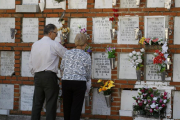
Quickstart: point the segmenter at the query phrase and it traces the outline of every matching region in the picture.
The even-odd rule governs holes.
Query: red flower
[[[168,95],[167,94],[167,92],[164,92],[164,96]]]
[[[118,12],[118,9],[111,9],[115,12]]]
[[[154,97],[153,93],[152,95],[151,93],[150,97]]]
[[[113,13],[114,17],[118,17],[120,15],[118,14],[114,14]]]
[[[109,21],[114,21],[114,17],[110,18],[109,17]]]
[[[162,107],[165,107],[165,104],[162,104]]]
[[[167,96],[163,96],[163,99],[167,99]]]
[[[153,42],[157,42],[158,40],[158,38],[152,40]]]
[[[155,50],[156,53],[159,53],[159,50]]]

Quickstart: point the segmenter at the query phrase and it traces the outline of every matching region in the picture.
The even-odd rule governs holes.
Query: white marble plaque
[[[65,11],[66,7],[66,0],[65,0],[62,2],[58,3],[57,1],[53,0],[46,0],[46,8],[63,8]]]
[[[151,54],[147,54],[146,59],[146,80],[161,80],[161,73],[157,73],[158,69],[158,65],[153,64],[153,62],[154,56]]]
[[[21,64],[21,76],[26,77],[33,77],[33,76],[30,71],[29,65],[29,61],[30,53],[29,51],[22,51],[22,55]]]
[[[121,0],[120,3],[120,7],[123,8],[137,8],[140,7],[136,5],[136,0]]]
[[[180,17],[175,17],[174,30],[174,44],[180,44],[180,38],[179,40],[180,36]]]
[[[33,5],[31,4],[35,5],[38,5],[39,0],[23,0],[23,5]]]
[[[180,119],[179,109],[180,107],[180,103],[179,105],[180,101],[180,98],[179,100],[180,96],[180,91],[174,91],[174,95],[173,104],[173,119]]]
[[[92,68],[93,78],[106,79],[111,79],[111,74],[110,59],[109,61],[107,53],[93,53],[92,58],[93,65]]]
[[[34,42],[38,40],[39,25],[39,21],[38,18],[23,18],[23,24],[22,28],[23,26],[22,31],[22,38],[23,42]]]
[[[46,18],[46,25],[49,24],[54,24],[58,29],[62,27],[62,24],[58,22],[59,18]],[[55,41],[60,42],[61,42],[60,38],[61,30],[60,32],[59,30],[58,35],[55,39]]]
[[[70,23],[70,32],[69,37],[70,35],[69,40],[69,42],[72,43],[74,43],[75,38],[78,33],[80,33],[80,30],[84,28],[87,29],[87,18],[71,18]],[[81,29],[78,27],[81,26]]]
[[[149,38],[156,37],[165,39],[165,17],[163,16],[145,16],[145,38]]]
[[[25,111],[31,111],[32,110],[33,98],[34,90],[34,86],[23,85],[22,87],[21,85],[21,92],[20,101],[21,99],[20,104],[20,110]]]
[[[68,0],[68,9],[87,9],[87,0]]]
[[[147,0],[147,8],[155,8],[160,7],[158,8],[163,7],[164,9],[165,1],[165,0]]]
[[[175,7],[180,7],[180,0],[175,0]]]
[[[110,30],[112,27],[112,25],[110,21],[109,22],[109,18],[102,18],[98,17],[100,18],[93,18],[93,35],[94,43],[112,43]]]
[[[173,68],[173,82],[180,82],[180,54],[174,54]]]
[[[95,8],[112,8],[112,0],[95,0]]]
[[[9,109],[13,109],[14,97],[14,85],[2,84],[0,84],[0,109],[8,110]]]
[[[134,91],[133,89],[133,91],[129,90],[122,90],[121,97],[121,110],[129,110],[133,111],[133,103],[137,103],[136,102],[132,97],[134,97],[135,95],[135,98],[138,94],[138,91]]]
[[[139,17],[119,17],[119,24],[118,39],[118,44],[138,44],[139,40],[135,40],[135,33],[134,28],[138,28],[137,27],[139,28]]]
[[[137,79],[136,73],[136,69],[133,67],[132,66],[129,60],[127,59],[129,59],[128,54],[124,53],[123,53],[119,55],[119,79]]]
[[[15,41],[15,36],[12,40],[11,36],[11,33],[10,28],[15,28],[15,18],[0,18],[0,42],[9,42],[14,43]]]
[[[1,57],[0,61],[1,65],[0,64],[1,68],[1,74],[0,75],[3,76],[11,76],[14,71],[14,66],[15,62],[14,57],[14,55],[15,57],[14,52],[10,51],[1,51]]]
[[[108,108],[106,103],[105,98],[103,94],[103,92],[98,93],[97,90],[98,92],[97,88],[93,88],[93,104],[92,108],[93,106],[92,110],[92,114],[95,115],[110,115],[110,109],[112,108]]]
[[[15,0],[0,0],[0,9],[15,9]]]

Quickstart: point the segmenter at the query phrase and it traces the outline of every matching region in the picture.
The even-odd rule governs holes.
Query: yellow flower
[[[140,44],[144,44],[145,38],[146,37],[142,37],[139,42]]]
[[[111,83],[109,83],[107,88],[110,89],[115,86],[116,85],[114,85]]]
[[[102,91],[106,91],[107,89],[107,87],[103,86],[102,89]]]
[[[70,32],[70,28],[68,27],[67,26],[67,31]]]
[[[56,30],[58,31],[62,30],[62,28],[61,26],[59,29]]]
[[[114,82],[111,80],[108,81],[108,82],[113,84]]]
[[[99,88],[99,92],[103,91],[102,90],[102,88]]]
[[[102,79],[100,79],[96,82],[98,83],[102,82]]]
[[[107,86],[108,84],[108,80],[107,83],[106,81],[104,86]]]

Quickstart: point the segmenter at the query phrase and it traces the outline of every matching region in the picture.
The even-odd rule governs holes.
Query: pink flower
[[[168,95],[167,94],[167,92],[164,92],[164,96]]]
[[[167,96],[163,96],[163,99],[167,99]]]
[[[149,99],[148,102],[149,103],[152,101]]]
[[[149,110],[151,114],[153,111],[153,109],[152,109]]]
[[[152,101],[154,103],[157,101]]]
[[[146,91],[143,89],[140,91],[143,93]]]
[[[151,93],[150,97],[154,97],[153,93],[152,95]]]
[[[145,40],[148,44],[150,40],[150,38],[147,38]]]
[[[162,103],[163,100],[161,98],[159,102]]]
[[[162,104],[162,107],[165,107],[165,104]]]
[[[144,105],[143,104],[141,101],[139,104],[138,102],[139,106],[140,106]]]
[[[158,38],[152,40],[153,42],[157,42],[158,40]]]
[[[155,108],[158,109],[158,106]]]

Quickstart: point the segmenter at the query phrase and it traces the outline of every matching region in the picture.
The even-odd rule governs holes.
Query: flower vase
[[[108,108],[112,107],[111,106],[111,94],[109,95],[103,95],[105,96],[105,100]]]
[[[115,69],[115,58],[109,58],[110,62],[111,69]]]
[[[161,80],[164,81],[165,81],[165,77],[166,73],[164,70],[162,73],[161,71]]]
[[[116,36],[116,30],[114,29],[110,29],[111,37],[113,40]]]
[[[136,70],[137,80],[140,81],[141,79],[141,70]]]
[[[89,106],[89,104],[90,98],[88,94],[86,97],[85,95],[85,106]]]

